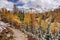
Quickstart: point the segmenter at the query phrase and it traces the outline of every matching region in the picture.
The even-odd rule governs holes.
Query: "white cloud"
[[[25,4],[30,0],[19,0],[14,4]]]
[[[40,12],[44,11],[53,10],[59,7],[60,5],[60,0],[19,0],[14,4],[25,4],[22,6],[17,6],[20,10],[20,8],[24,8],[26,10],[30,8],[33,8],[33,12],[35,10]],[[12,10],[14,2],[13,4],[13,2],[9,2],[6,0],[0,0],[0,8],[3,7],[7,8],[8,10]]]
[[[15,3],[9,2],[6,0],[0,0],[0,8],[7,8],[8,10],[12,10],[13,8],[13,4]]]
[[[26,8],[30,9],[28,8],[33,8],[40,11],[44,11],[53,10],[59,7],[60,5],[60,0],[19,0],[19,2],[23,2],[24,4],[24,6],[22,7]]]
[[[8,1],[6,0],[0,0],[1,1]]]

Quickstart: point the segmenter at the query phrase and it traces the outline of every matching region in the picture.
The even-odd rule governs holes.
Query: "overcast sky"
[[[0,8],[4,7],[8,9],[8,10],[12,10],[13,8],[14,3],[19,9],[22,8],[26,9],[33,8],[41,12],[42,11],[53,10],[59,7],[60,5],[60,0],[0,0]]]

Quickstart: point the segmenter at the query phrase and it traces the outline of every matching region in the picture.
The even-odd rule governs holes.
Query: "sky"
[[[33,12],[37,12],[35,11],[40,12],[51,10],[55,10],[53,9],[59,8],[60,4],[60,0],[0,0],[0,8],[7,8],[9,10],[13,10],[13,5],[15,4],[18,8],[19,9],[24,9],[26,11],[30,10],[30,8],[33,8]]]

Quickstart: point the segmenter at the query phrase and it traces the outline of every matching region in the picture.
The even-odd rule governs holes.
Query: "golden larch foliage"
[[[24,16],[24,24],[28,24],[29,25],[31,21],[31,18],[30,13],[25,13]]]

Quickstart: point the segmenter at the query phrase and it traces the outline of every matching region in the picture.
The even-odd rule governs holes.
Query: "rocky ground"
[[[13,33],[14,39],[15,40],[27,40],[27,35],[26,35],[20,31],[16,29],[8,27],[13,31],[14,35]]]
[[[26,35],[19,30],[14,28],[8,27],[11,26],[7,23],[1,22],[0,20],[0,40],[28,40],[27,37],[27,35]],[[3,35],[2,39],[1,36],[1,35]]]
[[[11,30],[8,28],[6,27],[8,27],[5,23],[0,21],[0,40],[12,40],[13,38],[13,34],[12,30]]]

